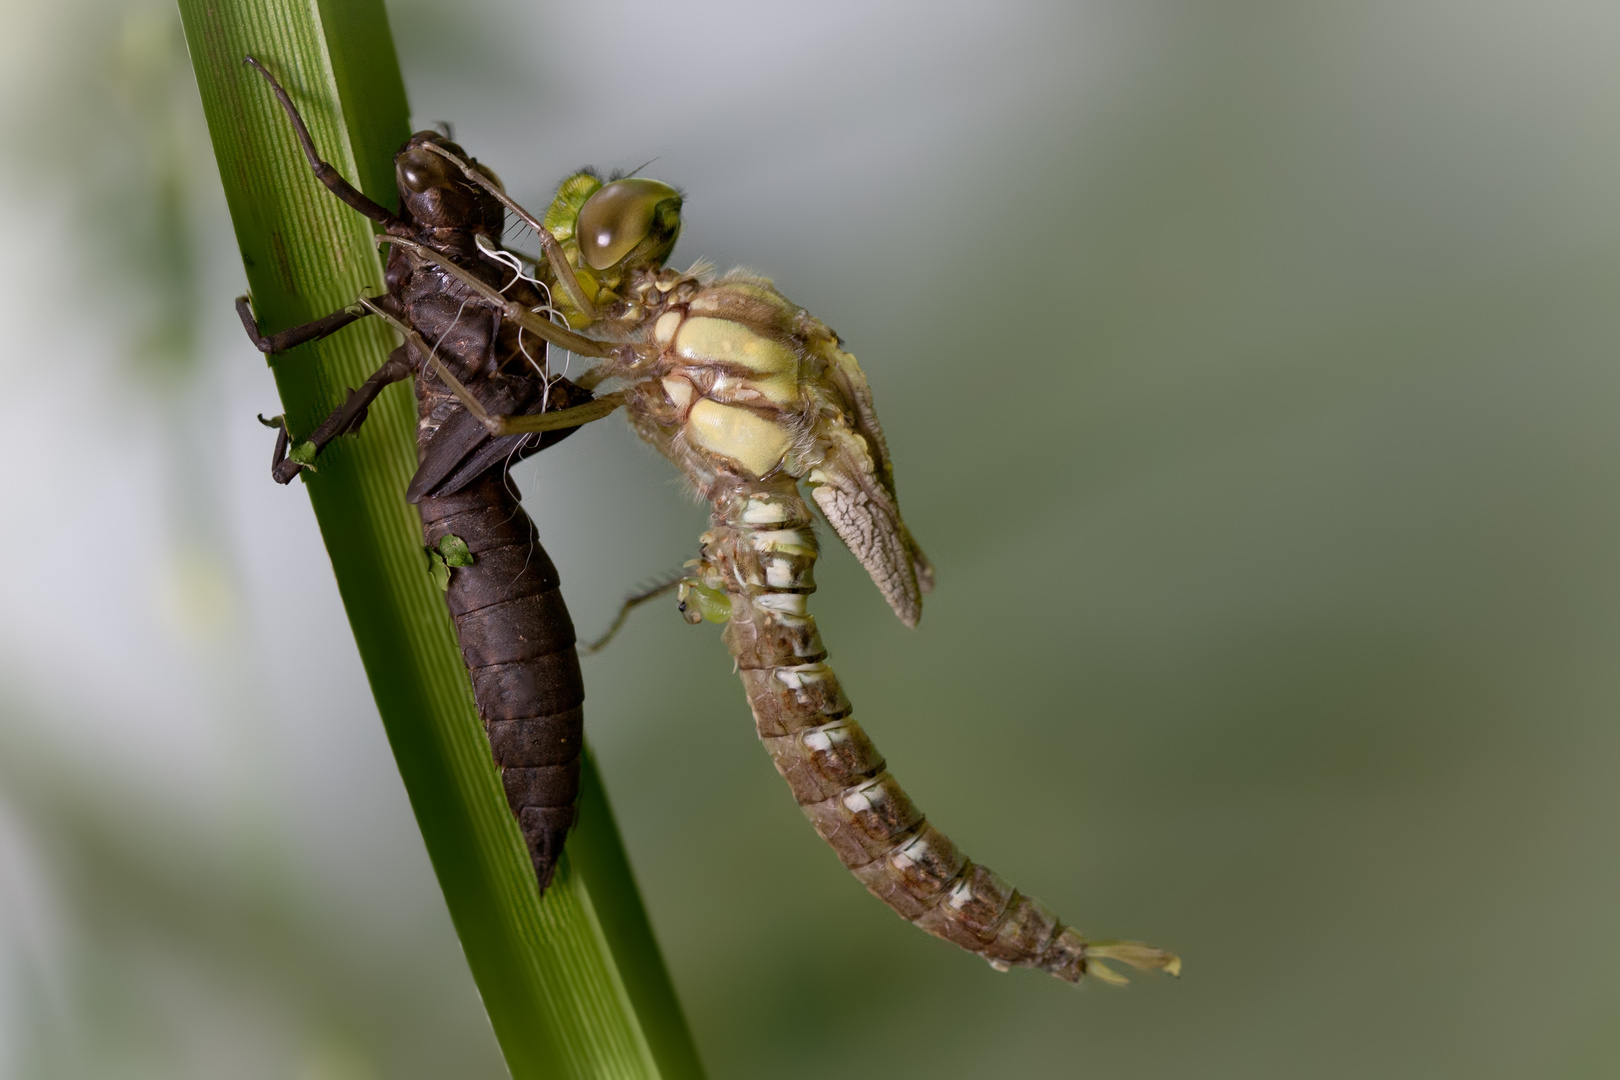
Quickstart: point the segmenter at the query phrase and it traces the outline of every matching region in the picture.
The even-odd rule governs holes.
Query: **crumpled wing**
[[[921,616],[922,596],[933,588],[935,573],[901,519],[888,449],[876,415],[868,383],[855,358],[838,347],[830,331],[826,340],[809,339],[810,348],[826,362],[826,389],[841,415],[821,418],[817,432],[828,449],[821,463],[808,474],[813,497],[840,538],[864,566],[898,617],[908,626],[915,626]]]

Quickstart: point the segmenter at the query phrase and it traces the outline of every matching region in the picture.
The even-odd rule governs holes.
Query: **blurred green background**
[[[1074,989],[1026,971],[1005,975],[907,927],[865,894],[804,822],[760,749],[719,636],[658,606],[587,667],[589,726],[641,885],[712,1076],[1605,1077],[1620,1074],[1618,702],[1620,698],[1620,430],[1620,8],[1605,3],[1388,0],[1330,4],[1155,2],[605,6],[400,0],[389,7],[417,123],[443,121],[531,207],[578,164],[647,169],[689,192],[679,259],[754,267],[835,327],[865,364],[893,447],[907,520],[940,569],[922,628],[906,632],[841,548],[825,558],[815,610],[857,713],[918,801],[963,847],[1097,937],[1140,937],[1182,952],[1186,977]],[[305,496],[268,481],[273,383],[230,312],[243,281],[174,10],[157,0],[11,5],[0,51],[7,215],[0,432],[7,569],[0,577],[0,1075],[8,1077],[497,1077],[504,1073],[377,722]],[[689,558],[705,519],[664,464],[613,420],[518,468],[583,634],[602,628],[625,590]]]

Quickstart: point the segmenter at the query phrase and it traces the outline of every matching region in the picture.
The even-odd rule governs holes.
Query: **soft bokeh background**
[[[1186,955],[1186,978],[1075,990],[1027,971],[1003,975],[903,925],[859,888],[802,820],[760,749],[719,638],[659,607],[587,667],[590,730],[656,927],[712,1076],[1604,1077],[1618,1074],[1620,578],[1620,10],[1613,3],[1380,0],[1333,4],[1130,0],[982,5],[578,5],[398,0],[391,17],[418,122],[444,121],[532,207],[580,162],[648,169],[689,191],[681,257],[755,266],[836,327],[866,364],[894,448],[907,517],[940,569],[921,630],[904,631],[842,550],[825,559],[816,609],[857,712],[921,804],[968,849],[1095,935],[1145,937]],[[0,52],[6,227],[0,452],[7,559],[0,580],[0,1075],[8,1077],[498,1077],[503,1071],[377,722],[305,497],[268,480],[273,384],[230,312],[242,279],[174,12],[158,0],[12,5]],[[582,632],[600,629],[627,588],[688,558],[705,517],[616,420],[519,468]]]

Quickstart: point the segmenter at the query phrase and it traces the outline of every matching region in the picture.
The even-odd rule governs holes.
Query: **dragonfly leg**
[[[579,646],[580,655],[590,655],[602,650],[621,629],[632,611],[636,608],[650,601],[666,595],[685,584],[686,580],[684,576],[676,576],[626,598],[611,625],[599,638]]]
[[[541,339],[582,356],[622,360],[619,354],[627,349],[634,352],[631,346],[615,346],[611,343],[590,338],[558,325],[509,299],[492,286],[474,276],[427,245],[403,236],[377,234],[374,238],[378,244],[390,244],[410,250],[422,261],[449,275],[488,302],[510,320]]]
[[[280,428],[272,468],[272,477],[277,483],[287,484],[305,467],[313,467],[314,458],[333,440],[341,435],[357,431],[366,418],[369,406],[386,386],[410,377],[413,370],[407,347],[401,346],[393,351],[387,361],[356,390],[349,390],[346,400],[306,439],[289,450],[290,436],[284,416],[268,421],[261,417],[261,422]]]
[[[236,298],[236,310],[249,337],[259,351],[268,355],[283,353],[296,346],[323,338],[369,314],[366,309],[350,305],[310,322],[267,336],[261,333],[246,295]]]
[[[335,168],[319,156],[308,128],[288,94],[264,66],[252,56],[245,56],[243,62],[257,71],[266,79],[294,127],[297,138],[316,178],[341,201],[363,215],[385,226],[397,224],[399,220],[395,214],[372,200],[350,184]]]
[[[541,432],[580,426],[608,416],[625,402],[625,394],[619,392],[603,395],[581,405],[529,415],[514,415],[491,417],[487,424],[494,434],[501,435]]]
[[[582,405],[530,415],[495,415],[490,413],[466,385],[455,376],[414,328],[387,308],[387,297],[375,301],[362,295],[358,302],[368,310],[379,315],[399,332],[420,355],[425,356],[437,375],[467,410],[493,435],[500,436],[548,431],[580,426],[609,415],[624,403],[626,395],[623,391],[604,395]]]

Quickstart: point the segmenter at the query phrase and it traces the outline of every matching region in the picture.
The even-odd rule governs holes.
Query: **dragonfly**
[[[759,276],[666,266],[681,232],[683,195],[662,180],[579,171],[565,179],[542,217],[511,200],[494,174],[446,139],[419,132],[397,159],[404,218],[378,218],[389,251],[389,297],[347,309],[354,318],[377,314],[398,329],[405,343],[374,380],[414,372],[424,418],[444,418],[422,447],[422,466],[406,494],[421,505],[460,498],[475,502],[504,481],[505,455],[530,452],[622,407],[637,433],[673,464],[712,511],[696,557],[677,580],[628,600],[614,627],[631,607],[671,590],[686,621],[721,623],[764,748],[812,825],[864,887],[905,920],[988,961],[997,970],[1032,967],[1069,982],[1126,980],[1109,962],[1179,975],[1177,955],[1137,941],[1089,939],[1043,904],[968,857],[914,805],[854,717],[808,608],[819,550],[810,503],[856,557],[901,622],[915,627],[935,572],[901,517],[892,461],[864,371],[836,333]],[[485,215],[458,246],[417,225],[418,172],[435,192],[452,193]],[[544,361],[533,365],[546,389],[538,406],[497,377],[530,356],[529,341],[597,361],[572,381],[555,378]],[[313,461],[323,444],[363,420],[363,389],[311,436],[293,445],[285,427],[277,440],[277,479]],[[467,577],[483,590],[491,551],[479,534],[445,561],[452,594]],[[500,247],[499,207],[532,229],[542,251],[526,257]],[[447,324],[423,317],[409,300],[417,277],[432,282],[437,313],[457,305]],[[444,350],[464,324],[506,328],[472,340],[511,344]],[[300,136],[316,174],[343,200],[367,214],[323,169],[305,133]],[[482,713],[487,710],[475,659],[460,614],[456,620]],[[423,509],[430,544],[438,523],[461,519]],[[436,449],[446,430],[456,431],[454,450]],[[565,652],[578,679],[572,627]]]

